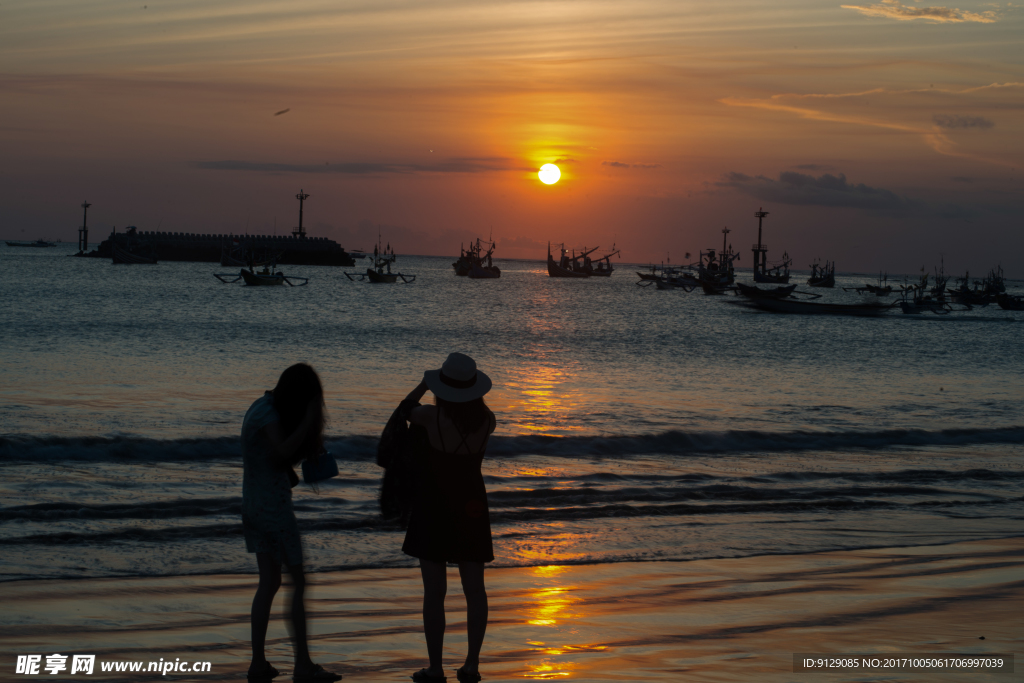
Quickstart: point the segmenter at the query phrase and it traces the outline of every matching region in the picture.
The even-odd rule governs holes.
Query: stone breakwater
[[[124,233],[112,233],[91,252],[80,254],[87,257],[111,258],[114,246],[163,261],[183,261],[216,262],[226,266],[237,265],[246,260],[246,254],[252,254],[256,261],[275,260],[280,265],[313,265],[354,266],[354,260],[337,242],[323,237],[303,237],[264,235],[209,234],[141,231],[129,227]]]

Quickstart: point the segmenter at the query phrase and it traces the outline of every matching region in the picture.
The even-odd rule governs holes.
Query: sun
[[[549,185],[557,182],[560,178],[560,170],[556,165],[548,163],[542,166],[539,171],[538,174],[539,179],[544,183]]]

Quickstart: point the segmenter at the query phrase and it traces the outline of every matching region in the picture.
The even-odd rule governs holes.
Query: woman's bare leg
[[[303,570],[303,565],[289,565],[288,569],[291,576],[293,593],[291,601],[290,616],[288,622],[293,642],[295,658],[295,670],[300,671],[312,669],[314,665],[310,657],[308,649],[306,615],[304,604],[304,594],[306,583]]]
[[[488,604],[484,581],[484,562],[461,562],[459,566],[460,574],[467,603],[467,620],[468,654],[463,669],[469,673],[477,672],[479,664],[479,656],[486,630],[488,615]]]
[[[443,662],[442,652],[445,626],[444,602],[447,588],[446,567],[445,563],[421,559],[420,565],[424,588],[423,613],[423,621],[430,665],[427,671],[430,676],[443,676]]]
[[[250,668],[260,669],[266,663],[265,650],[265,642],[273,600],[281,584],[281,563],[270,553],[256,553],[259,572],[259,584],[252,603],[251,614],[252,663]]]

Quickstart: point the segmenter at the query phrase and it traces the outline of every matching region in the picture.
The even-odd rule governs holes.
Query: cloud
[[[513,166],[511,159],[500,157],[457,157],[430,164],[403,163],[359,162],[312,164],[292,164],[268,162],[255,162],[235,160],[192,162],[195,167],[208,170],[247,171],[256,171],[278,173],[322,173],[358,175],[405,174],[428,173],[477,173],[519,170],[533,170],[526,167]]]
[[[820,164],[800,164],[793,167],[802,170],[818,171],[831,170],[834,168],[832,166]]]
[[[951,115],[935,114],[933,118],[934,123],[942,128],[949,129],[964,129],[975,128],[988,129],[993,127],[995,123],[991,120],[983,117],[975,117],[956,115]]]
[[[552,163],[559,164],[573,164],[580,163],[576,159],[572,158],[559,158]]]
[[[760,175],[755,177],[736,172],[727,173],[716,186],[733,188],[763,201],[794,205],[812,205],[861,208],[882,211],[894,211],[908,208],[909,201],[888,190],[872,187],[862,184],[849,184],[844,174],[835,175],[825,174],[817,177],[790,171],[779,172],[778,181]]]
[[[904,21],[921,20],[937,23],[993,23],[999,19],[997,13],[992,10],[976,13],[953,8],[939,7],[915,7],[903,5],[899,0],[882,0],[881,4],[876,4],[864,6],[850,5],[840,5],[845,9],[853,9],[867,16],[881,17]]]
[[[609,162],[605,160],[601,165],[617,168],[621,168],[625,169],[632,168],[648,169],[655,168],[659,168],[661,164],[631,164],[614,161]]]
[[[965,176],[956,176],[950,178],[952,181],[964,183],[972,183],[976,180],[974,178]]]

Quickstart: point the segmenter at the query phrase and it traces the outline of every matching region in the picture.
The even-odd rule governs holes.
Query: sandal
[[[292,680],[296,683],[332,683],[342,679],[342,675],[326,671],[321,665],[315,664],[312,669],[302,673],[295,669]]]
[[[460,683],[475,683],[481,681],[481,676],[479,672],[472,672],[472,673],[465,671],[464,667],[456,670],[456,674],[457,678]]]
[[[267,683],[280,674],[280,672],[268,662],[264,661],[263,666],[256,669],[250,668],[247,674],[247,680],[253,683]]]
[[[429,674],[427,669],[423,668],[411,676],[412,680],[418,682],[442,682],[447,680],[443,674],[439,676],[433,676]]]

